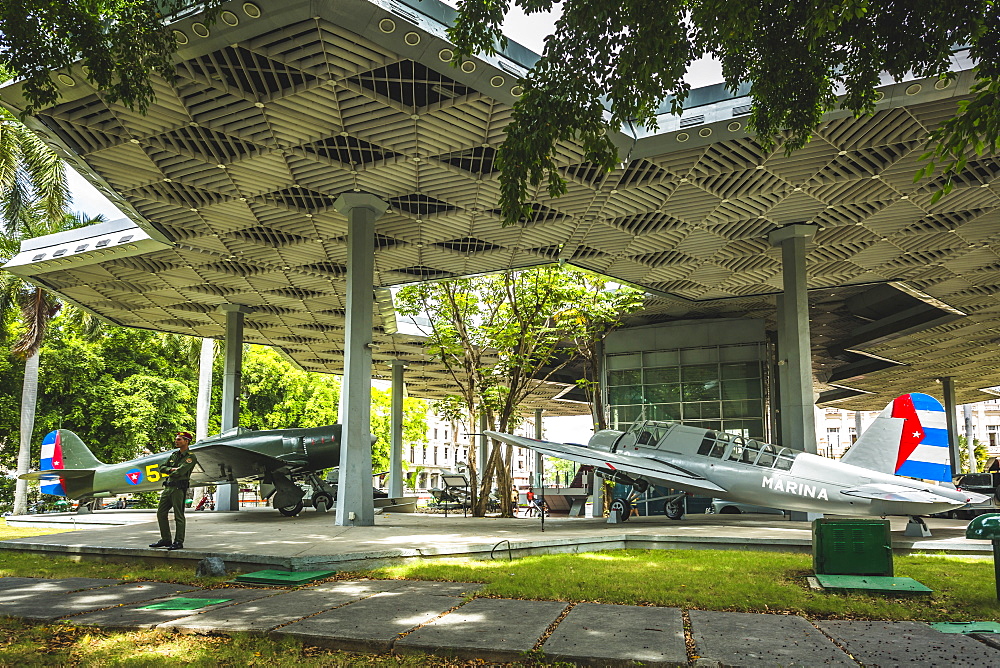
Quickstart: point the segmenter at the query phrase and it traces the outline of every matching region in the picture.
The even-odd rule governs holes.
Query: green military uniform
[[[157,511],[157,518],[162,541],[170,542],[171,538],[168,517],[168,513],[172,508],[174,515],[176,530],[174,540],[178,543],[183,543],[185,536],[186,521],[184,516],[186,497],[191,472],[198,462],[196,457],[190,450],[183,454],[179,449],[173,452],[165,463],[159,469],[164,478],[164,489],[161,495]]]

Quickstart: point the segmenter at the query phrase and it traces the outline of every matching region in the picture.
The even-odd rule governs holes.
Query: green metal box
[[[814,570],[816,574],[894,576],[889,520],[849,519],[823,519],[813,521],[813,546]]]

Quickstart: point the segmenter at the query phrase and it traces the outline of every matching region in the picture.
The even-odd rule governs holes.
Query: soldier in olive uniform
[[[188,432],[178,432],[174,440],[177,448],[159,469],[164,478],[164,489],[161,495],[157,511],[157,518],[162,539],[149,547],[166,547],[171,550],[183,548],[186,521],[184,515],[187,490],[191,473],[197,462],[196,456],[187,449],[194,437]],[[171,539],[168,512],[173,509],[176,529],[173,542]]]

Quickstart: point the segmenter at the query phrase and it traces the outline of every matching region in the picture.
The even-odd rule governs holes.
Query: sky
[[[527,16],[515,6],[508,15],[503,25],[504,32],[511,39],[540,54],[544,48],[544,38],[553,32],[558,15],[554,13],[538,13]],[[72,209],[93,216],[101,213],[108,220],[120,219],[124,215],[84,178],[71,168],[67,172],[73,201]],[[544,437],[549,441],[586,443],[592,434],[592,423],[589,416],[543,417]],[[704,59],[691,64],[686,80],[696,87],[722,82],[721,67],[717,61]]]

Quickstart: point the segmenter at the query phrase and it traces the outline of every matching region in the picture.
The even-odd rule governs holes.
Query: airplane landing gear
[[[312,504],[316,511],[326,513],[333,505],[333,499],[332,495],[326,492],[318,492],[312,496]]]
[[[678,520],[682,519],[685,511],[684,502],[684,495],[683,494],[667,499],[664,503],[663,512],[668,519],[674,520]]]
[[[303,502],[300,500],[293,505],[278,508],[279,513],[287,517],[293,517],[298,515],[302,510],[304,506]]]
[[[631,515],[632,509],[632,504],[627,500],[622,498],[618,498],[613,500],[609,508],[609,512],[617,514],[618,522],[627,522]]]

